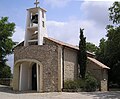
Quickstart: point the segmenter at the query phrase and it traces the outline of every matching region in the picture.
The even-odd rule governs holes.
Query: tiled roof
[[[107,69],[111,69],[105,65],[94,58],[88,57],[86,58],[96,64],[102,68]]]
[[[63,42],[49,37],[43,37],[45,38],[58,44],[64,46],[70,47],[78,50],[79,48],[76,46]]]
[[[77,46],[72,45],[58,40],[48,37],[43,37],[54,42],[60,45],[68,47],[74,49],[79,50],[79,47]],[[87,53],[92,55],[95,56],[95,54],[88,51],[87,52]]]

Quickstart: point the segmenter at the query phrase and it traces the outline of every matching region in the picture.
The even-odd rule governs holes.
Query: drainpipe
[[[63,77],[63,89],[64,87],[64,45],[62,48],[62,69],[63,73],[62,71],[63,75],[62,73]]]

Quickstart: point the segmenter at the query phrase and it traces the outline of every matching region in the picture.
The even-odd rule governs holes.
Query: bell
[[[36,15],[32,15],[32,20],[31,18],[32,23],[38,24],[38,14],[34,14]]]

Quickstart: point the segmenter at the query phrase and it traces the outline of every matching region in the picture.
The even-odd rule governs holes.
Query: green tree
[[[106,64],[106,41],[103,37],[100,41],[99,45],[95,53],[96,55],[96,59],[100,61],[105,64]]]
[[[106,52],[105,57],[106,55],[105,59],[106,57],[106,63],[111,69],[109,71],[109,82],[116,83],[120,85],[120,77],[119,79],[120,75],[120,2],[114,2],[112,6],[112,7],[109,8],[109,17],[110,19],[113,23],[113,25],[108,25],[107,28],[107,35],[106,48]]]
[[[108,61],[107,63],[110,68],[111,68],[109,72],[109,77],[110,81],[117,83],[119,83],[120,81],[119,76],[120,78],[120,73],[119,75],[120,69],[119,70],[120,66],[120,62],[119,64],[120,60],[120,26],[116,27],[110,26],[107,30],[108,33],[107,36],[108,37],[106,47],[106,54],[107,52],[106,57]]]
[[[1,78],[10,78],[11,76],[11,70],[9,66],[4,66],[6,67],[2,68],[2,73]]]
[[[84,79],[85,78],[86,68],[87,57],[86,48],[86,39],[83,34],[83,29],[80,29],[80,37],[79,46],[78,59],[78,63],[80,67],[80,76]]]
[[[117,2],[117,1],[113,3],[112,7],[109,8],[109,17],[110,19],[113,23],[114,25],[114,23],[119,24],[120,22],[120,2]]]
[[[95,44],[88,42],[86,44],[86,50],[90,52],[95,53],[97,49],[97,45],[96,47]]]
[[[106,65],[110,67],[109,74],[109,82],[116,83],[120,85],[120,2],[114,2],[112,6],[109,9],[109,18],[111,22],[112,20],[113,24],[111,25],[107,25],[106,29],[107,31],[107,39],[102,38],[100,41],[99,47],[97,49],[96,54],[96,58],[100,61]]]
[[[15,24],[13,23],[8,22],[8,17],[2,17],[0,20],[0,79],[2,77],[6,78],[4,77],[8,77],[11,75],[6,75],[8,71],[9,72],[10,72],[10,68],[8,67],[6,63],[7,59],[6,57],[7,55],[12,53],[12,50],[14,43],[11,38],[14,32],[15,26]]]

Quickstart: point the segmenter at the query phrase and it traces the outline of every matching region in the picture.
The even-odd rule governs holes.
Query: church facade
[[[68,80],[76,80],[78,77],[78,63],[77,54],[79,50],[79,48],[75,46],[65,43],[49,37],[47,36],[46,19],[46,10],[42,8],[38,7],[33,8],[27,9],[27,22],[25,34],[25,40],[17,45],[14,49],[14,63],[13,80],[12,87],[13,85],[13,90],[26,91],[31,90],[35,90],[39,92],[54,92],[61,91],[64,87],[64,82]],[[87,52],[87,56],[88,60],[87,65],[87,71],[90,71],[96,78],[100,83],[101,84],[101,88],[99,88],[103,91],[107,90],[108,71],[109,67],[106,66],[98,61],[94,58],[95,55],[89,52]]]

